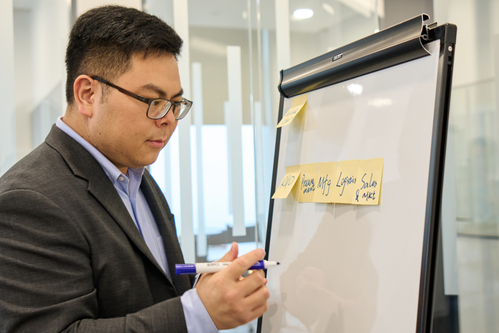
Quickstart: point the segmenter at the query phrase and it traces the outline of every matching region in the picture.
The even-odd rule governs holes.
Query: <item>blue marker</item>
[[[219,271],[231,264],[231,262],[212,262],[210,263],[184,264],[176,264],[175,267],[176,271],[176,275],[189,274],[214,273]],[[249,268],[249,270],[263,269],[267,269],[268,267],[280,265],[280,263],[275,261],[269,261],[261,260]]]

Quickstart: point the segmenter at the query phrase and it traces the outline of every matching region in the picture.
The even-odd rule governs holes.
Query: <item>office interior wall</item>
[[[15,163],[17,159],[16,152],[16,137],[15,126],[16,122],[15,115],[14,84],[15,80],[14,63],[14,38],[13,7],[12,0],[7,0],[0,3],[0,41],[3,46],[0,51],[0,76],[3,80],[0,80],[0,99],[2,102],[2,107],[0,110],[0,115],[2,119],[0,123],[0,175],[2,174]]]
[[[15,57],[14,67],[16,78],[15,86],[17,146],[18,158],[24,156],[34,147],[41,143],[50,128],[54,118],[62,114],[64,109],[64,84],[65,78],[64,55],[69,27],[69,7],[67,1],[57,0],[46,0],[27,2],[14,0],[14,28],[15,43],[14,47]]]
[[[19,8],[14,11],[14,30],[16,33],[16,37],[14,40],[14,51],[16,55],[16,60],[14,63],[14,69],[16,77],[15,84],[15,91],[18,92],[15,96],[16,106],[16,117],[17,149],[21,157],[31,150],[32,144],[31,138],[32,134],[30,130],[26,130],[22,127],[31,124],[30,115],[33,108],[34,99],[32,74],[34,65],[32,61],[33,51],[33,40],[32,31],[28,22],[32,22],[32,10],[25,8]]]

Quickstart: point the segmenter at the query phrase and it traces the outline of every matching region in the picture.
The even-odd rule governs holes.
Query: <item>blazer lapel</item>
[[[102,205],[113,218],[129,238],[134,245],[161,271],[163,271],[153,256],[122,201],[110,180],[100,165],[86,149],[60,129],[54,125],[46,139],[46,143],[58,151],[65,160],[76,176],[87,180],[88,184],[88,190]]]
[[[105,186],[99,181],[95,179],[89,179],[88,191],[97,199],[120,226],[129,238],[148,259],[153,262],[156,267],[162,271],[161,268],[152,254],[126,208],[118,194],[106,174],[102,172],[107,179],[102,179],[102,182],[107,181]]]
[[[174,216],[173,216],[165,199],[159,188],[147,170],[144,173],[141,185],[141,188],[152,212],[162,237],[169,268],[174,285],[179,295],[183,294],[184,292],[192,287],[192,282],[190,278],[184,275],[178,276],[175,273],[175,264],[183,264],[184,260],[178,241],[175,228]]]

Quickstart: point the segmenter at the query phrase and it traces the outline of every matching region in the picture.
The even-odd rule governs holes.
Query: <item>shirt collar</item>
[[[145,169],[144,167],[138,168],[128,168],[127,175],[123,175],[123,173],[97,149],[66,124],[63,122],[62,117],[58,117],[55,125],[79,143],[94,157],[101,166],[111,181],[115,185],[118,180],[120,176],[126,177],[132,179],[140,184],[141,180],[143,174]]]

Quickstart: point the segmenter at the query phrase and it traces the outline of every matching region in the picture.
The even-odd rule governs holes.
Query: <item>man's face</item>
[[[93,116],[88,119],[89,139],[91,143],[124,173],[130,168],[144,167],[153,163],[157,158],[159,153],[167,143],[176,128],[177,123],[171,110],[161,119],[155,120],[149,119],[146,115],[148,105],[122,93],[112,87],[106,87],[106,96],[102,96],[102,89],[98,89],[94,97],[96,101]],[[182,91],[177,63],[173,55],[160,55],[158,56],[149,56],[145,59],[141,56],[133,56],[131,69],[112,82],[116,85],[146,98],[164,98],[174,101],[180,101]]]

